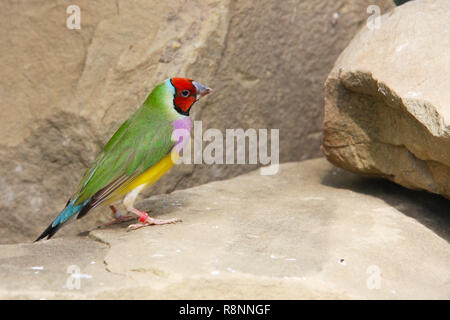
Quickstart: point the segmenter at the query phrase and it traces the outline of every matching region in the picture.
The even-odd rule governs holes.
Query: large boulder
[[[0,13],[0,53],[2,68],[0,80],[0,132],[2,139],[0,143],[0,242],[7,243],[36,237],[58,213],[76,187],[83,173],[103,144],[125,119],[135,111],[155,84],[170,76],[186,76],[194,78],[212,87],[215,93],[194,107],[193,118],[203,120],[203,128],[280,128],[280,161],[309,158],[319,155],[322,118],[322,84],[339,53],[343,50],[367,16],[366,9],[371,1],[331,0],[321,2],[264,0],[259,2],[205,0],[186,3],[181,1],[129,1],[125,0],[77,1],[80,11],[81,29],[68,29],[65,21],[74,22],[65,11],[74,2],[37,0],[30,2],[5,2]],[[165,192],[235,175],[250,170],[255,166],[218,166],[210,167],[187,165],[178,166],[151,189],[153,193]],[[67,228],[74,232],[104,221],[100,213]],[[393,6],[390,0],[380,1],[383,12]]]
[[[173,225],[148,227],[127,233],[125,224],[90,232],[88,236],[69,236],[65,227],[51,239],[35,243],[0,245],[0,299],[278,299],[448,299],[450,295],[449,281],[450,239],[448,208],[450,201],[439,196],[405,189],[387,181],[363,178],[333,166],[324,159],[315,159],[297,163],[281,164],[279,174],[264,177],[257,171],[233,178],[153,197],[137,205],[142,209],[151,209],[155,215],[164,218],[178,217],[184,221]]]
[[[410,2],[381,17],[378,28],[374,21],[363,28],[339,57],[326,82],[325,95],[325,112],[323,150],[329,161],[338,166],[362,174],[384,177],[408,188],[426,190],[450,198],[450,83],[448,79],[450,72],[450,0],[432,0]]]

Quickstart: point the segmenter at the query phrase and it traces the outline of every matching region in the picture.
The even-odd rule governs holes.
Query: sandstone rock
[[[325,112],[323,150],[329,161],[340,167],[359,173],[384,177],[408,188],[426,190],[450,198],[450,86],[447,80],[450,73],[450,2],[445,0],[413,1],[399,7],[382,17],[378,28],[364,27],[340,56],[326,82],[325,97]]]
[[[99,299],[337,299],[449,299],[450,295],[448,267],[450,263],[448,200],[436,195],[408,190],[386,181],[363,178],[332,166],[324,158],[297,163],[282,164],[278,175],[262,176],[257,171],[234,178],[150,198],[139,205],[143,209],[151,209],[156,216],[183,218],[179,224],[145,228],[126,233],[126,224],[90,232],[89,236],[70,237],[64,228],[51,240],[37,243],[0,245],[0,299],[24,298]],[[67,271],[78,272],[79,287]]]
[[[76,1],[81,11],[81,30],[71,30],[66,27],[67,9],[74,1],[35,1],[31,2],[8,2],[2,5],[0,16],[0,56],[2,67],[0,82],[0,133],[2,137],[0,144],[0,222],[1,244],[34,239],[62,208],[78,183],[82,174],[102,145],[118,127],[140,104],[153,86],[169,76],[188,76],[199,80],[215,89],[214,94],[194,108],[193,118],[203,120],[203,128],[280,128],[281,162],[318,156],[322,116],[322,85],[335,59],[367,17],[366,8],[372,1],[329,0],[320,2],[259,0],[257,5],[246,1],[193,0],[187,7],[183,1]],[[235,175],[251,170],[256,166],[191,166],[180,166],[155,185],[151,192],[161,193]],[[102,211],[96,218],[67,227],[75,232],[105,221]],[[379,1],[383,12],[392,7],[391,0]]]

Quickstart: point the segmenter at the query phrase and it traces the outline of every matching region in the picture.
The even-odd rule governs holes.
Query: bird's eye
[[[188,97],[190,95],[190,91],[188,90],[184,90],[181,92],[181,96],[184,97]]]

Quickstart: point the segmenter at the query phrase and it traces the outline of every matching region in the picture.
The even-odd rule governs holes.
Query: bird
[[[49,239],[64,225],[70,222],[83,217],[94,208],[109,205],[115,218],[109,225],[139,218],[139,222],[131,225],[127,228],[134,230],[150,225],[160,225],[179,222],[181,219],[174,218],[165,220],[152,218],[144,211],[140,211],[134,207],[134,202],[141,191],[154,183],[171,169],[176,161],[181,157],[185,146],[189,141],[192,124],[189,114],[194,103],[212,91],[209,87],[187,78],[169,78],[155,87],[135,113],[124,122],[104,146],[91,165],[84,174],[75,192],[67,202],[65,207],[46,229],[35,241],[45,238]],[[122,216],[113,205],[122,199],[125,209],[133,215],[127,216]],[[173,135],[178,130],[188,133],[184,134]]]

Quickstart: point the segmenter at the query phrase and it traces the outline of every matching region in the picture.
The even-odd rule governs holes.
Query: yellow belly
[[[173,160],[176,162],[180,156],[172,160],[172,155],[169,153],[155,165],[148,169],[134,180],[131,184],[126,187],[123,192],[125,194],[131,191],[137,187],[143,185],[146,187],[150,186],[158,180],[172,168],[174,164]]]
[[[114,203],[125,195],[143,184],[146,188],[154,183],[158,180],[172,168],[174,164],[179,158],[179,156],[174,154],[173,159],[171,153],[168,154],[156,164],[151,167],[139,176],[132,182],[122,189],[117,190],[117,193],[113,194],[109,200],[105,201],[104,205],[108,205]]]

